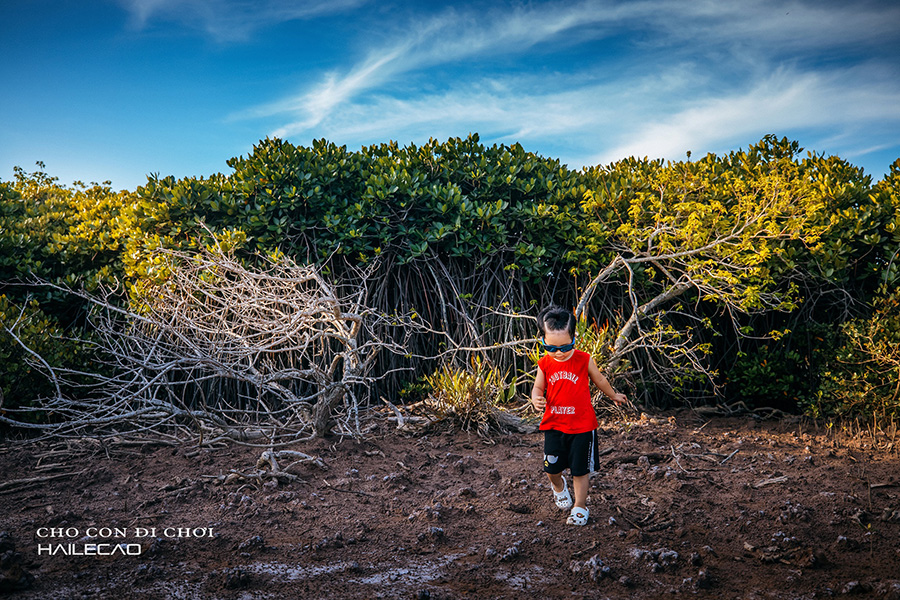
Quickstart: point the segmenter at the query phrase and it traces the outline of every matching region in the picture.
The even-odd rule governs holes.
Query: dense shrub
[[[885,382],[895,375],[876,356],[889,357],[896,310],[892,303],[900,243],[900,160],[887,178],[874,185],[863,171],[841,159],[802,153],[798,143],[769,136],[744,150],[674,163],[632,158],[578,172],[515,145],[486,146],[472,135],[421,145],[379,144],[352,151],[321,139],[306,148],[273,138],[260,141],[249,155],[226,161],[232,172],[203,178],[152,177],[134,192],[115,192],[106,184],[64,186],[45,173],[16,170],[13,182],[0,182],[0,289],[9,315],[26,305],[47,332],[83,338],[84,306],[52,290],[21,285],[34,277],[72,286],[138,286],[166,275],[152,251],[156,248],[198,249],[216,239],[244,259],[284,252],[298,262],[317,262],[337,281],[353,286],[364,267],[371,282],[366,303],[376,310],[415,312],[461,343],[485,343],[533,336],[531,323],[499,314],[509,312],[536,313],[535,306],[552,301],[573,307],[586,284],[616,256],[655,251],[657,257],[613,276],[597,290],[587,308],[591,323],[605,323],[604,345],[629,317],[630,297],[659,298],[678,274],[660,255],[685,252],[677,266],[701,283],[670,298],[642,327],[691,338],[691,347],[708,356],[709,381],[692,376],[694,366],[685,362],[683,376],[664,384],[651,379],[652,348],[630,355],[618,372],[627,367],[645,402],[662,406],[711,394],[718,387],[736,399],[769,406],[773,399],[816,413],[893,411]],[[435,369],[438,362],[390,358],[382,369],[413,369],[381,382],[393,391]],[[3,393],[26,400],[47,391],[37,385],[8,386],[26,367],[7,339],[3,349],[9,362]],[[744,222],[756,207],[773,208],[751,224],[755,233],[710,251],[708,242]],[[491,356],[494,363],[522,383],[531,366],[511,349]],[[453,349],[446,337],[424,335],[413,340],[412,354],[431,356]],[[769,241],[756,235],[767,228],[791,233]],[[842,400],[836,390],[842,377],[855,382]]]
[[[80,370],[92,362],[92,349],[89,341],[70,338],[62,327],[52,318],[43,313],[36,299],[18,304],[12,302],[4,295],[0,295],[0,363],[3,367],[0,371],[0,414],[9,414],[10,410],[37,405],[33,402],[39,397],[55,396],[59,393],[79,393],[75,387],[80,382],[69,378],[57,382],[62,389],[57,390],[52,379],[48,377],[47,367]],[[45,366],[40,359],[47,362]]]
[[[519,422],[504,411],[504,407],[515,395],[515,385],[508,382],[507,376],[499,372],[497,368],[487,363],[479,357],[473,357],[465,368],[446,365],[433,373],[424,377],[425,383],[431,388],[431,392],[426,398],[424,404],[429,417],[442,424],[465,431],[476,432],[483,436],[488,436],[493,432],[506,432],[510,426]]]
[[[804,410],[816,416],[867,416],[900,418],[900,290],[900,166],[900,159],[892,165],[890,174],[875,186],[869,196],[872,205],[866,212],[878,214],[877,225],[869,228],[864,241],[868,247],[863,275],[877,284],[862,315],[839,323],[839,334],[828,359],[818,373],[820,384],[813,395],[803,400]]]
[[[0,182],[0,283],[27,282],[35,278],[94,289],[101,283],[112,284],[122,273],[122,259],[127,244],[134,237],[135,229],[128,212],[134,196],[128,192],[113,192],[108,183],[87,186],[78,181],[71,187],[60,185],[57,179],[41,171],[27,173],[16,167],[14,182]],[[16,288],[12,293],[42,294],[47,298],[48,290]]]

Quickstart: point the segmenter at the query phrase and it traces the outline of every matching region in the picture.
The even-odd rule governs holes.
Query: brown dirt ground
[[[498,436],[492,445],[466,432],[402,435],[384,422],[362,439],[325,438],[294,448],[323,458],[328,469],[306,464],[291,468],[302,480],[285,484],[241,481],[224,483],[213,477],[253,469],[262,449],[237,446],[201,451],[189,445],[130,445],[84,441],[52,445],[0,445],[0,542],[6,586],[34,578],[27,589],[12,592],[18,598],[217,598],[228,599],[265,598],[655,598],[681,594],[713,598],[758,599],[819,598],[848,595],[900,599],[900,471],[892,439],[844,439],[800,421],[759,421],[748,417],[705,420],[688,411],[672,417],[601,424],[602,468],[592,478],[587,527],[566,526],[564,513],[554,508],[541,466],[541,434]],[[129,544],[135,556],[66,556],[69,545],[81,553],[87,543]],[[106,538],[83,539],[90,527],[111,529]],[[61,478],[27,484],[9,482],[56,474]],[[137,537],[137,528],[155,528],[157,536]],[[63,529],[54,537],[39,537],[44,528]],[[42,544],[57,548],[52,555],[38,553]],[[189,528],[191,537],[178,537],[177,528]]]

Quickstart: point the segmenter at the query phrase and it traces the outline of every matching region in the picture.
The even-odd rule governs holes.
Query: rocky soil
[[[21,599],[237,598],[446,599],[469,598],[652,598],[678,596],[745,599],[868,597],[900,599],[900,471],[897,448],[889,437],[845,437],[807,423],[734,418],[703,419],[688,411],[670,417],[601,424],[602,467],[592,480],[589,524],[581,528],[565,525],[565,513],[555,509],[541,465],[541,434],[499,436],[490,443],[467,433],[402,434],[383,421],[362,439],[328,438],[289,448],[321,459],[296,463],[282,454],[277,477],[270,461],[257,463],[264,449],[237,446],[201,450],[189,444],[137,444],[83,440],[56,444],[3,443],[0,452],[0,590]]]

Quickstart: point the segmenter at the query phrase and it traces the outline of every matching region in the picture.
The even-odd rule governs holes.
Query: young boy
[[[602,375],[590,354],[574,348],[576,320],[573,313],[557,306],[551,306],[542,310],[537,318],[545,354],[538,363],[538,369],[531,395],[531,400],[535,408],[544,412],[540,427],[544,434],[544,469],[551,483],[556,506],[563,510],[572,508],[566,523],[573,525],[586,525],[589,513],[585,503],[589,487],[589,474],[593,472],[599,459],[597,440],[598,421],[591,400],[590,380],[618,405],[628,402],[626,396],[615,392],[606,378]],[[574,503],[562,472],[568,467],[573,479]]]

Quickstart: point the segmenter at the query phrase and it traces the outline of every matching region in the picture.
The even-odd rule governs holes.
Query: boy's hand
[[[615,393],[610,397],[617,406],[625,404],[628,404],[627,395],[620,393]]]
[[[537,411],[543,411],[546,405],[546,401],[545,397],[541,396],[539,397],[532,397],[531,400],[532,404]]]

